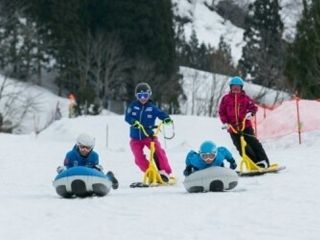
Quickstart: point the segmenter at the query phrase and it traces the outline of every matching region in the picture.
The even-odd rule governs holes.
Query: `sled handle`
[[[230,124],[228,124],[228,127],[222,127],[222,129],[229,129],[230,128],[234,134],[235,133],[243,132],[243,131],[245,128],[245,124],[246,118],[244,118],[241,123],[242,125],[241,130],[237,130]]]

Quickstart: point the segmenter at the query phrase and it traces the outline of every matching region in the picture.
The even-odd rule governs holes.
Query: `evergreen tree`
[[[182,42],[181,49],[180,53],[179,51],[178,53],[179,57],[179,63],[180,65],[198,69],[201,70],[207,71],[211,71],[211,55],[213,51],[213,50],[210,45],[208,47],[206,44],[202,43],[200,44],[197,36],[195,30],[192,30],[191,37],[190,35],[190,40],[187,42]]]
[[[294,42],[290,46],[288,49],[288,59],[286,65],[286,69],[285,73],[292,90],[297,92],[298,95],[304,98],[310,98],[312,99],[319,98],[320,86],[320,79],[319,81],[320,73],[320,2],[315,0],[309,6],[306,0],[302,1],[304,7],[302,17],[297,24],[297,31]]]
[[[0,66],[1,70],[5,72],[6,75],[25,81],[31,81],[36,69],[38,60],[40,59],[39,52],[40,45],[38,42],[38,36],[35,22],[33,21],[27,16],[26,11],[30,6],[27,2],[19,0],[2,0],[0,4]]]
[[[231,47],[225,41],[223,36],[220,37],[219,45],[217,50],[213,52],[212,57],[212,70],[214,73],[218,73],[226,75],[236,75],[237,71],[234,66],[233,63],[231,52]]]
[[[36,22],[36,44],[42,43],[46,52],[37,52],[37,56],[48,56],[53,64],[50,65],[57,74],[57,83],[60,89],[60,95],[64,87],[84,101],[95,98],[88,93],[91,88],[101,99],[108,98],[120,100],[132,98],[134,86],[138,81],[148,81],[156,90],[153,96],[158,103],[177,107],[177,100],[182,91],[179,81],[178,66],[176,61],[172,6],[170,0],[138,0],[134,1],[120,0],[70,0],[66,1],[58,0],[2,0],[28,3],[28,17],[32,17],[32,22]],[[0,55],[2,50],[8,52],[14,44],[14,39],[6,44],[1,40]],[[30,44],[24,44],[23,52],[32,53]],[[148,77],[141,78],[145,68],[149,69]],[[5,58],[1,58],[0,64],[4,65]],[[17,52],[11,52],[12,58],[19,59],[13,55]],[[16,30],[16,26],[10,28]]]
[[[198,55],[199,41],[196,34],[195,30],[193,29],[191,34],[190,39],[187,46],[185,46],[184,53],[187,62],[189,67],[194,68],[198,68]]]
[[[255,2],[249,5],[249,14],[246,20],[246,29],[244,33],[244,40],[246,44],[243,49],[243,54],[239,62],[239,69],[244,77],[248,79],[251,79],[256,83],[269,87],[279,87],[279,83],[282,81],[284,60],[284,47],[282,39],[283,27],[279,12],[280,8],[277,0],[256,0]]]

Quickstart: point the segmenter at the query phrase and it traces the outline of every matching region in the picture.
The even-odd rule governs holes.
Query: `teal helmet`
[[[244,85],[244,81],[241,77],[237,76],[233,77],[232,77],[229,82],[229,86],[233,85],[237,85],[243,87]]]
[[[212,153],[216,154],[217,150],[217,148],[216,144],[211,141],[205,141],[201,144],[200,148],[199,153]]]

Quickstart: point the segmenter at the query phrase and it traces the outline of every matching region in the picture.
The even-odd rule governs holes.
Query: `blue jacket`
[[[97,153],[93,151],[90,152],[87,157],[85,157],[81,156],[79,151],[76,145],[75,145],[72,150],[67,153],[64,162],[64,166],[66,166],[68,168],[75,166],[82,166],[91,167],[91,168],[98,164],[99,164],[99,157]]]
[[[187,156],[186,159],[186,167],[191,169],[192,172],[214,166],[224,166],[222,161],[226,160],[230,163],[232,163],[235,161],[231,153],[227,148],[223,147],[218,147],[216,156],[214,160],[209,164],[208,164],[201,158],[200,154],[194,151],[190,151]],[[186,173],[183,174],[186,175]]]
[[[154,105],[150,99],[146,104],[141,104],[138,100],[134,100],[136,101],[131,102],[128,107],[126,111],[125,120],[127,122],[131,125],[136,121],[139,121],[144,127],[148,135],[152,136],[154,133],[152,129],[155,125],[155,121],[157,117],[161,120],[165,120],[163,119],[169,118],[169,115]],[[130,129],[130,137],[134,139],[143,140],[141,139],[147,138],[146,137],[142,130],[131,126]]]

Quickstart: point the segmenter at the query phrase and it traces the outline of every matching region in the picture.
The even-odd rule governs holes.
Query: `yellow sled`
[[[154,159],[155,149],[155,142],[151,140],[150,146],[149,165],[147,169],[144,174],[143,180],[142,184],[141,182],[133,183],[129,186],[132,187],[141,187],[158,186],[162,186],[173,185],[177,182],[175,177],[170,177],[168,182],[164,182],[161,177],[157,167]],[[154,134],[152,139],[158,135],[160,131],[160,129],[163,123],[159,123],[156,127],[156,130]],[[147,137],[149,137],[149,135],[146,131],[142,125],[141,124],[140,128]]]
[[[245,125],[245,118],[242,123],[242,129],[238,132],[232,125],[228,125],[234,133],[239,133],[240,135],[240,141],[241,147],[242,159],[240,163],[240,171],[237,173],[241,176],[250,176],[261,175],[266,173],[277,172],[286,168],[284,166],[280,166],[276,163],[272,164],[267,168],[262,168],[257,165],[256,164],[246,153],[245,149],[247,145],[247,143],[244,138],[243,132]]]

